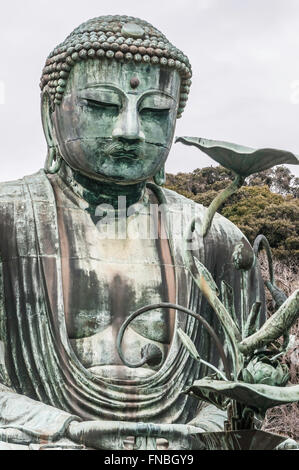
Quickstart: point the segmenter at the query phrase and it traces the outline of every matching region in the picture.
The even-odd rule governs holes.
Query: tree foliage
[[[220,208],[219,212],[239,227],[252,243],[260,233],[267,237],[275,255],[280,258],[293,257],[299,258],[299,206],[298,202],[299,192],[299,179],[292,175],[288,168],[281,166],[251,176],[246,181],[245,185]],[[210,167],[196,170],[191,173],[180,173],[176,175],[167,174],[167,187],[205,206],[209,206],[219,191],[227,187],[234,178],[232,172],[220,166],[218,167]]]

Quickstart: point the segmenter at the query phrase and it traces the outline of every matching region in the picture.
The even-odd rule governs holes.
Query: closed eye
[[[89,107],[93,108],[97,108],[104,109],[102,108],[108,109],[106,108],[117,110],[119,109],[119,105],[114,103],[98,101],[97,100],[87,99],[85,97],[84,101]]]
[[[170,109],[171,108],[151,108],[147,107],[149,108],[142,108],[140,111],[140,113],[156,113],[158,114],[169,113]]]

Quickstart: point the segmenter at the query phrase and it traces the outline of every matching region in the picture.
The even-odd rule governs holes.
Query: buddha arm
[[[26,396],[15,393],[12,389],[8,388],[10,381],[5,365],[5,351],[4,332],[5,328],[4,313],[4,296],[2,272],[2,263],[0,258],[0,449],[4,446],[3,442],[28,446],[30,443],[53,442],[65,436],[69,423],[73,421],[80,421],[80,419],[68,413],[29,398]]]
[[[55,442],[65,437],[67,429],[70,423],[74,421],[81,421],[78,417],[63,411],[16,393],[4,386],[0,384],[0,441],[9,442],[16,444],[27,445],[34,443],[42,443]]]

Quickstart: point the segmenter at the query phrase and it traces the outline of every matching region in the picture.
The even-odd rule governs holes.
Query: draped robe
[[[64,431],[71,420],[100,420],[163,423],[187,423],[196,418],[198,403],[182,393],[195,380],[207,374],[207,370],[193,360],[175,333],[169,353],[161,369],[151,376],[126,383],[95,376],[84,368],[72,350],[68,337],[64,313],[60,242],[54,191],[45,173],[43,169],[36,174],[15,182],[0,184],[0,385],[0,426],[0,442],[2,429],[9,426],[16,429],[25,428],[35,436],[58,437],[63,435]],[[184,256],[184,244],[181,236],[175,236],[190,226],[192,218],[197,217],[199,227],[206,209],[176,193],[151,184],[150,187],[166,210],[168,222],[169,246],[174,265],[185,269],[175,269],[176,302],[204,316],[222,339],[224,334],[215,314],[202,296],[185,265]],[[221,290],[221,281],[226,281],[233,289],[236,314],[240,313],[240,272],[234,266],[232,256],[236,244],[245,238],[241,231],[225,218],[217,214],[208,236],[203,240],[198,234],[194,254],[208,269]],[[216,348],[207,333],[194,319],[181,313],[176,313],[175,330],[181,326],[195,343],[201,357],[217,366],[220,364]],[[249,308],[255,300],[264,303],[264,293],[259,268],[257,263],[247,274],[248,295],[247,301]]]

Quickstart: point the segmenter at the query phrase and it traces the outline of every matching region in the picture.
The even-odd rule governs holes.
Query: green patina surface
[[[298,400],[298,387],[283,387],[289,374],[267,347],[281,335],[285,337],[298,315],[298,291],[286,300],[271,277],[269,284],[278,301],[279,311],[260,328],[264,318],[264,292],[255,250],[235,226],[215,213],[221,204],[242,185],[247,175],[282,162],[295,163],[296,157],[290,153],[267,149],[256,151],[235,145],[194,138],[180,138],[183,143],[195,145],[236,174],[235,182],[217,197],[208,210],[160,187],[165,179],[164,167],[172,144],[177,117],[181,117],[190,90],[191,67],[186,56],[168,42],[164,35],[147,23],[134,18],[117,16],[94,19],[80,26],[49,56],[42,78],[42,119],[48,150],[45,170],[17,182],[0,185],[0,438],[0,447],[48,444],[58,448],[114,448],[162,449],[166,439],[169,449],[261,447],[261,436],[253,430],[253,413],[262,415],[268,407]],[[163,205],[166,217],[155,219],[157,238],[129,239],[128,232],[135,234],[154,219],[150,204]],[[103,219],[114,212],[119,239],[104,237]],[[280,440],[268,434],[267,448],[273,448]],[[203,378],[208,368],[216,373],[210,378]],[[120,211],[119,196],[125,201]],[[183,227],[184,236],[176,238]]]

